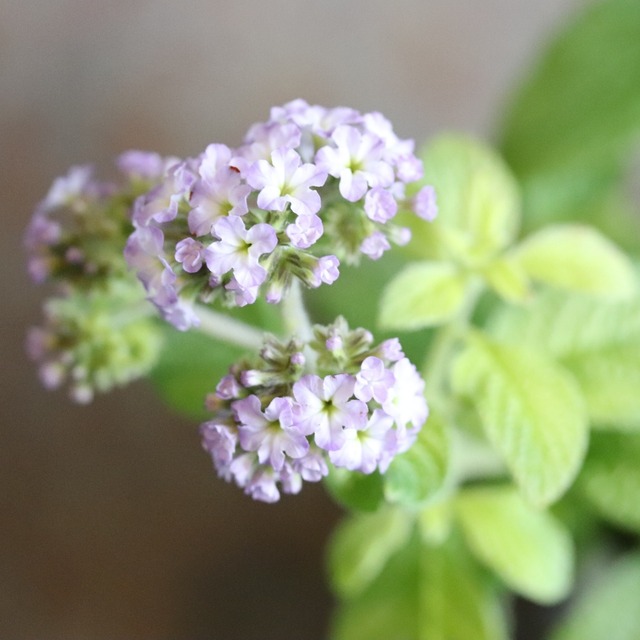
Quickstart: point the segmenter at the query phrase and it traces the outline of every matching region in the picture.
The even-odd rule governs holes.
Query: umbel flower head
[[[278,501],[281,493],[298,493],[304,481],[315,482],[327,475],[329,465],[367,474],[377,470],[384,472],[394,457],[411,447],[428,414],[423,381],[415,367],[404,355],[396,338],[374,346],[371,334],[364,329],[350,330],[341,317],[331,326],[314,328],[314,339],[307,345],[293,339],[286,343],[268,337],[256,362],[242,362],[233,366],[207,400],[214,417],[200,426],[203,447],[209,452],[219,475],[235,483],[255,499],[270,502]]]
[[[379,113],[362,114],[352,109],[311,106],[302,100],[297,100],[272,110],[268,121],[251,126],[242,145],[234,149],[222,144],[210,144],[201,155],[168,165],[159,184],[136,201],[133,216],[134,229],[124,254],[163,316],[183,331],[199,322],[192,305],[195,300],[205,303],[218,296],[229,305],[243,306],[254,302],[263,288],[268,302],[279,302],[294,278],[311,288],[333,283],[338,278],[340,262],[356,263],[362,255],[377,260],[391,245],[407,243],[410,231],[393,223],[399,209],[411,209],[428,220],[436,214],[433,198],[425,198],[422,192],[410,200],[405,197],[405,184],[420,179],[423,167],[413,152],[413,141],[398,139],[388,121]]]

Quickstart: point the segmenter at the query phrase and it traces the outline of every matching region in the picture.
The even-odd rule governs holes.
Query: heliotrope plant
[[[26,236],[30,272],[36,282],[51,282],[56,293],[45,305],[45,324],[30,331],[27,346],[47,387],[68,386],[74,400],[88,402],[95,393],[149,374],[169,402],[201,382],[203,368],[218,376],[222,360],[227,367],[188,411],[201,415],[200,439],[218,474],[258,501],[273,502],[301,490],[304,482],[324,481],[332,497],[351,512],[333,536],[328,555],[332,587],[341,600],[332,628],[334,638],[368,640],[395,638],[501,640],[511,636],[508,599],[514,593],[541,604],[555,604],[570,595],[576,566],[593,551],[602,559],[602,522],[639,532],[640,450],[640,299],[635,262],[594,226],[568,221],[521,232],[524,185],[525,209],[559,187],[557,177],[521,160],[520,184],[502,157],[481,142],[453,134],[435,139],[416,156],[413,141],[399,139],[382,114],[316,106],[297,100],[272,109],[268,120],[251,126],[239,147],[210,143],[200,154],[185,160],[132,150],[117,158],[120,179],[112,184],[97,181],[88,167],[77,167],[56,182],[36,210]],[[600,589],[621,620],[633,607],[622,607],[624,587],[640,580],[640,561],[627,557]],[[554,640],[596,640],[591,631],[612,626],[592,616],[587,627],[571,619],[553,635]],[[505,145],[515,167],[528,139],[516,116]],[[581,202],[582,190],[564,193],[564,202]],[[541,108],[538,128],[543,132],[550,116]],[[195,348],[185,348],[195,332],[203,336]],[[573,64],[577,54],[569,43],[566,59]],[[235,344],[233,359],[219,345]],[[572,171],[582,168],[579,148]],[[578,612],[591,611],[589,596]]]

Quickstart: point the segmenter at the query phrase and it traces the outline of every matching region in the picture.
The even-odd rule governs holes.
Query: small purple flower
[[[381,359],[374,356],[368,356],[362,363],[360,371],[356,375],[356,381],[354,393],[357,398],[365,402],[368,402],[373,399],[380,404],[384,403],[387,399],[389,391],[394,384],[395,380],[393,373],[385,367],[384,363]]]
[[[165,223],[174,220],[178,214],[179,205],[188,194],[196,178],[187,162],[179,162],[168,169],[162,182],[148,192],[137,199],[134,206],[133,217],[134,224],[138,227],[148,226],[152,223]]]
[[[228,374],[221,379],[216,388],[216,395],[221,399],[226,400],[230,400],[238,398],[242,388],[235,377],[234,375]]]
[[[333,255],[327,255],[329,256],[324,256],[319,259],[314,269],[314,276],[318,287],[321,283],[330,284],[336,281],[339,276],[339,261],[337,257]]]
[[[209,144],[201,156],[198,168],[198,175],[206,181],[211,182],[215,181],[220,170],[228,170],[232,156],[231,148],[223,144]]]
[[[188,214],[189,231],[197,236],[209,235],[216,220],[227,215],[245,215],[248,211],[247,198],[251,191],[251,187],[243,182],[239,173],[227,167],[223,167],[216,174],[215,178],[203,179],[195,183],[190,202],[194,207]]]
[[[277,239],[275,231],[271,226],[265,223],[259,223],[247,230],[241,218],[236,215],[219,219],[214,225],[213,232],[220,240],[212,243],[205,251],[205,260],[210,271],[215,275],[220,276],[232,270],[236,281],[241,287],[246,288],[258,286],[263,283],[266,278],[267,272],[259,263],[259,259],[262,255],[271,253],[277,245]]]
[[[293,385],[293,393],[296,403],[293,407],[293,421],[304,435],[314,434],[315,443],[321,448],[329,451],[339,449],[344,442],[344,428],[357,428],[366,422],[367,408],[365,403],[353,398],[355,377],[345,374],[339,374],[335,376],[327,376],[323,379],[315,375],[308,374]]]
[[[313,245],[323,235],[323,225],[321,220],[316,214],[310,215],[301,215],[297,217],[295,222],[287,226],[286,231],[287,235],[291,241],[292,245],[301,249],[306,249]]]
[[[291,122],[283,124],[275,122],[268,123],[259,123],[252,126],[249,130],[245,138],[246,146],[240,150],[243,159],[250,163],[260,159],[269,160],[274,150],[281,148],[295,149],[300,145],[301,137],[301,132],[299,127]]]
[[[274,503],[279,500],[280,494],[276,483],[279,478],[273,470],[266,467],[259,467],[253,474],[246,484],[245,488],[245,492],[253,498],[253,499],[268,503]]]
[[[414,365],[405,357],[393,364],[392,372],[396,382],[389,390],[388,396],[382,404],[383,410],[392,417],[400,428],[404,428],[408,423],[412,426],[414,431],[419,429],[426,420],[428,415],[428,409],[424,394],[424,382]]]
[[[329,452],[329,458],[336,467],[341,467],[354,471],[359,471],[366,474],[373,473],[382,458],[389,441],[387,437],[393,425],[393,419],[382,411],[376,409],[367,423],[358,429],[345,429],[345,442],[339,450]]]
[[[397,338],[392,338],[384,341],[379,348],[379,352],[381,357],[391,362],[395,362],[405,357],[399,339]]]
[[[292,404],[291,398],[274,398],[263,413],[261,409],[261,404],[258,396],[252,395],[246,398],[233,402],[232,406],[238,421],[239,442],[246,451],[257,451],[259,463],[263,464],[267,462],[277,471],[281,470],[285,461],[285,454],[292,458],[300,458],[306,454],[309,446],[305,437],[292,424],[291,408]]]
[[[91,189],[93,182],[93,168],[89,165],[83,165],[81,166],[74,166],[69,169],[67,175],[56,178],[50,188],[42,204],[46,210],[66,205],[72,200],[82,195],[87,189]]]
[[[303,479],[300,473],[295,470],[293,464],[296,460],[290,461],[292,462],[286,461],[283,467],[279,472],[278,477],[283,492],[289,494],[298,494],[302,488],[302,481]]]
[[[413,208],[417,215],[423,219],[429,221],[433,221],[437,216],[438,210],[435,190],[432,186],[426,185],[414,196],[413,203]]]
[[[130,150],[123,153],[117,158],[116,162],[118,169],[130,179],[153,181],[159,180],[163,175],[168,164],[172,164],[180,160],[174,158],[166,159],[156,153],[138,150]]]
[[[318,187],[323,185],[327,178],[327,173],[310,163],[303,164],[299,155],[293,149],[279,148],[271,153],[271,164],[265,160],[259,160],[250,167],[246,176],[247,182],[255,189],[260,189],[257,200],[258,206],[265,210],[284,211],[289,203],[293,212],[299,215],[312,215],[319,211],[321,204],[320,194],[310,187]]]
[[[213,420],[203,423],[200,427],[203,448],[210,454],[217,469],[225,468],[229,466],[233,459],[238,440],[237,434],[228,426]]]
[[[328,474],[328,468],[323,451],[314,446],[310,446],[308,452],[302,457],[292,461],[292,468],[301,475],[302,479],[309,482],[317,482]]]
[[[366,193],[364,209],[367,215],[371,220],[384,224],[395,216],[398,209],[398,205],[396,200],[390,192],[380,187],[375,187]]]
[[[376,260],[380,258],[385,251],[389,250],[391,246],[386,237],[381,231],[375,231],[363,241],[360,247],[361,252],[371,259]]]
[[[199,242],[190,237],[184,239],[177,243],[176,247],[175,256],[176,261],[182,264],[183,269],[188,273],[197,273],[202,267],[204,259],[204,246]]]
[[[381,139],[368,133],[361,133],[355,126],[341,125],[335,129],[331,137],[336,146],[327,145],[321,148],[316,155],[316,165],[340,180],[339,189],[342,196],[350,202],[356,202],[364,196],[369,187],[387,187],[391,185],[394,179],[392,166],[382,160],[382,154],[384,150],[384,144]]]

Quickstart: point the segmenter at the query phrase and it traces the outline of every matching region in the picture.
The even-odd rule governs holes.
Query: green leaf
[[[517,593],[540,604],[553,604],[566,597],[571,589],[573,572],[573,549],[571,537],[561,524],[547,512],[534,509],[511,487],[503,486],[462,490],[456,501],[457,512],[469,545],[478,558],[501,577],[503,581]]]
[[[375,581],[359,596],[341,604],[334,619],[332,638],[336,640],[480,640],[507,640],[506,622],[497,594],[460,544],[452,542],[436,547],[421,544],[418,536],[414,536],[411,542],[403,546],[390,560]]]
[[[409,246],[409,250],[422,257],[446,257],[450,255],[467,264],[480,262],[507,246],[516,236],[520,222],[520,198],[517,185],[507,166],[494,150],[479,141],[459,135],[445,135],[436,139],[421,152],[425,165],[424,179],[421,184],[432,184],[435,188],[438,200],[438,217],[431,223],[420,221],[413,224],[414,240]]]
[[[416,441],[408,451],[396,457],[392,462],[384,475],[384,496],[390,502],[400,504],[407,507],[415,507],[423,504],[433,497],[441,488],[446,475],[449,453],[449,441],[444,422],[437,416],[431,415],[421,430]]]
[[[329,492],[335,500],[348,509],[356,511],[371,512],[377,510],[384,499],[384,489],[383,478],[379,472],[368,474],[350,471],[341,468],[331,467],[329,473],[324,482]]]
[[[505,300],[514,303],[521,303],[527,301],[531,295],[531,287],[529,279],[526,272],[516,259],[511,256],[494,259],[481,269],[481,274],[492,289]]]
[[[638,285],[633,263],[619,248],[595,230],[586,226],[574,224],[550,226],[528,237],[515,251],[521,265],[533,279],[566,289],[613,298],[628,298],[638,291]]]
[[[156,390],[165,402],[173,409],[185,415],[199,420],[207,416],[204,405],[206,395],[214,391],[219,380],[227,373],[229,366],[245,353],[242,349],[215,340],[193,330],[189,332],[180,332],[166,324],[165,333],[165,342],[159,361],[150,376]]]
[[[381,571],[390,556],[409,540],[412,523],[408,514],[400,509],[386,508],[371,514],[358,514],[343,521],[334,532],[330,542],[328,558],[331,582],[334,591],[342,597],[352,597],[360,592],[371,583]]]
[[[593,3],[557,37],[542,57],[533,73],[516,94],[504,125],[502,148],[509,163],[524,186],[526,211],[540,220],[558,219],[563,216],[584,217],[585,211],[604,199],[620,177],[622,164],[640,130],[640,83],[637,78],[640,65],[640,3],[629,0],[608,0]]]
[[[466,288],[466,277],[451,264],[432,262],[417,262],[409,265],[395,277],[384,289],[380,304],[379,324],[384,329],[415,330],[426,327],[439,325],[454,317],[463,305]]]
[[[597,574],[597,580],[587,584],[587,589],[580,597],[566,620],[562,622],[552,635],[550,640],[640,640],[640,607],[638,607],[638,585],[640,585],[640,553],[626,556]]]
[[[618,302],[610,302],[583,296],[548,293],[538,297],[527,310],[504,309],[491,320],[491,332],[503,340],[531,348],[546,351],[572,373],[580,386],[591,418],[599,428],[605,426],[620,429],[640,429],[640,306],[640,299]]]
[[[600,515],[613,523],[636,532],[640,532],[640,436],[636,434],[626,434],[604,433],[594,435],[592,445],[579,481],[579,485],[584,494]]]
[[[586,448],[588,431],[584,402],[574,379],[552,361],[533,351],[497,343],[476,334],[454,363],[452,385],[457,392],[469,398],[476,407],[486,434],[495,449],[501,454],[525,497],[538,506],[547,505],[559,498],[573,481],[582,463]]]

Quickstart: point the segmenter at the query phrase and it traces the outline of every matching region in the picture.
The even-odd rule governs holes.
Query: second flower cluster
[[[328,473],[328,465],[366,473],[386,470],[395,456],[409,449],[427,417],[428,410],[424,395],[424,383],[413,364],[405,357],[397,340],[392,338],[374,347],[371,333],[361,329],[350,331],[343,319],[328,327],[315,327],[315,338],[306,346],[294,340],[284,344],[272,338],[267,341],[258,362],[237,364],[221,382],[207,404],[215,415],[201,426],[203,446],[210,454],[220,476],[233,481],[255,499],[273,503],[280,498],[280,490],[286,493],[298,493],[304,481],[318,481]]]

